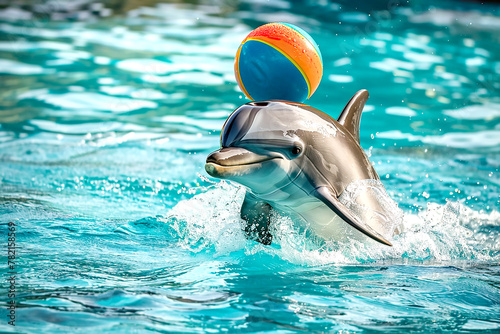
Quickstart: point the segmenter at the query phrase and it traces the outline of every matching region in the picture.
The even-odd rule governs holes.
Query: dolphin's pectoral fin
[[[315,189],[314,196],[321,200],[325,204],[332,210],[341,218],[346,222],[355,228],[369,237],[385,245],[391,246],[393,245],[377,232],[367,225],[361,222],[355,217],[351,214],[349,210],[338,200],[333,191],[329,188],[325,186],[322,186]]]
[[[241,218],[245,220],[247,224],[245,228],[245,232],[248,238],[259,242],[265,245],[270,245],[272,241],[272,236],[269,231],[270,215],[271,206],[267,203],[258,199],[249,193],[247,193],[244,200],[241,211]]]

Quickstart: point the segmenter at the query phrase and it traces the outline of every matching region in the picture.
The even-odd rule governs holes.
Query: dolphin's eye
[[[298,146],[294,146],[292,149],[292,153],[293,155],[297,155],[301,153],[301,148]]]

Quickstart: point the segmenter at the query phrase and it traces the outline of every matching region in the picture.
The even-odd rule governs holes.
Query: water
[[[500,6],[493,4],[422,0],[398,5],[383,0],[356,4],[348,2],[227,1],[180,4],[117,2],[94,3],[90,1],[4,2],[0,5],[0,185],[2,244],[6,255],[8,222],[16,223],[16,328],[7,324],[8,287],[2,283],[0,318],[1,332],[37,333],[278,332],[463,332],[500,332],[500,33]],[[237,46],[252,28],[270,21],[286,21],[304,28],[319,42],[325,65],[324,79],[308,104],[337,117],[346,101],[359,89],[367,88],[371,95],[361,123],[361,140],[385,186],[404,213],[404,230],[393,239],[394,248],[353,243],[320,243],[305,236],[289,218],[273,211],[272,226],[276,241],[269,247],[245,240],[238,211],[245,191],[230,184],[207,178],[203,168],[206,155],[218,147],[220,128],[231,111],[246,101],[236,85],[232,65]],[[8,277],[7,257],[2,255],[2,277]]]

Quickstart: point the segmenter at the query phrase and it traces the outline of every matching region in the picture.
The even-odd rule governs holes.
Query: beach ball
[[[270,23],[261,26],[252,31],[243,41],[237,51],[234,68],[237,82],[240,88],[249,99],[258,101],[275,99],[296,102],[302,102],[311,97],[317,88],[322,78],[323,68],[321,53],[317,45],[310,35],[302,29],[294,25],[286,23]]]

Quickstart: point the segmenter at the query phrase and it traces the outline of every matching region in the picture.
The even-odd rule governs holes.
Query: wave
[[[375,263],[384,264],[468,265],[498,262],[500,258],[500,212],[494,211],[488,213],[476,211],[458,202],[449,202],[444,205],[433,203],[427,203],[427,210],[417,214],[404,212],[402,231],[392,239],[393,247],[382,246],[374,242],[364,242],[352,239],[347,242],[329,241],[320,241],[312,238],[289,217],[274,210],[271,215],[271,229],[274,237],[272,246],[265,246],[246,239],[243,230],[244,222],[240,217],[240,210],[246,190],[223,181],[207,188],[207,191],[180,202],[172,209],[164,220],[175,232],[180,246],[194,253],[211,253],[215,256],[227,255],[233,252],[242,251],[247,255],[261,253],[299,265],[312,266],[330,264],[346,265]]]

